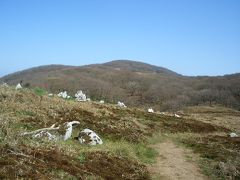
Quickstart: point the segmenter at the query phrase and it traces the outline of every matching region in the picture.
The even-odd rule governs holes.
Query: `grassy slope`
[[[0,87],[0,124],[2,128],[0,132],[0,178],[6,178],[27,177],[34,178],[38,177],[47,178],[69,178],[92,179],[112,179],[116,178],[127,179],[148,179],[149,175],[146,169],[146,164],[153,162],[155,153],[152,149],[147,147],[150,137],[159,131],[163,134],[172,134],[175,138],[192,147],[205,158],[213,163],[212,167],[215,171],[219,161],[230,163],[234,166],[238,165],[239,161],[236,162],[230,161],[239,154],[239,138],[235,139],[231,144],[223,143],[231,139],[219,137],[215,142],[214,136],[209,134],[218,132],[223,133],[230,132],[227,128],[192,119],[178,118],[156,114],[149,114],[141,110],[134,108],[121,109],[109,104],[100,104],[92,102],[83,103],[75,102],[72,100],[63,100],[56,97],[51,98],[46,96],[42,91],[25,89],[18,92],[12,88]],[[71,139],[65,142],[50,142],[43,140],[38,140],[19,136],[19,133],[45,127],[49,127],[54,123],[61,123],[72,120],[76,120],[80,121],[80,125],[75,129],[73,134],[76,135],[82,128],[89,128],[95,131],[103,138],[104,145],[91,147],[81,145]],[[227,149],[227,153],[221,154],[221,149]],[[217,148],[210,147],[213,140]],[[151,142],[160,140],[152,138]],[[214,153],[210,156],[205,156],[209,153]],[[185,135],[186,133],[191,134],[191,137]],[[222,175],[217,172],[217,177]],[[200,142],[198,138],[202,138]]]

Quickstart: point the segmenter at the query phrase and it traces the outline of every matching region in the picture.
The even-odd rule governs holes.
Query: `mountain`
[[[46,88],[49,92],[57,93],[63,90],[67,90],[72,96],[78,90],[82,90],[93,99],[98,100],[103,99],[109,102],[115,103],[120,100],[125,102],[127,105],[140,107],[149,106],[163,110],[172,110],[174,111],[180,109],[184,106],[206,104],[216,104],[229,107],[239,108],[240,104],[240,73],[236,74],[212,77],[204,76],[190,77],[181,75],[168,69],[140,62],[125,60],[117,60],[106,63],[81,66],[50,65],[37,67],[14,73],[0,78],[0,82],[5,82],[11,85],[15,85],[22,80],[25,86]]]

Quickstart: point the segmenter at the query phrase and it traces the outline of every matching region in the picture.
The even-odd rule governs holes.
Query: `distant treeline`
[[[236,74],[224,76],[212,77],[189,77],[180,75],[164,68],[153,66],[147,64],[129,61],[116,61],[105,64],[78,67],[54,65],[30,69],[3,77],[0,81],[9,83],[10,84],[17,84],[21,79],[26,87],[41,87],[46,89],[50,92],[57,93],[63,90],[67,90],[69,94],[75,95],[73,94],[78,90],[82,90],[92,99],[98,100],[103,99],[106,101],[115,103],[119,100],[123,101],[126,105],[132,106],[143,107],[149,106],[153,107],[157,110],[164,111],[176,111],[186,106],[207,104],[208,105],[220,105],[233,108],[240,110],[240,74]]]

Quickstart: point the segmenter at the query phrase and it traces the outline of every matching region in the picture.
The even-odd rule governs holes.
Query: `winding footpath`
[[[159,143],[151,146],[158,152],[158,155],[155,163],[149,166],[148,169],[153,177],[153,179],[160,180],[207,180],[208,178],[202,174],[201,173],[199,168],[194,160],[195,156],[191,151],[191,150],[176,146],[171,140],[166,140],[165,142]]]

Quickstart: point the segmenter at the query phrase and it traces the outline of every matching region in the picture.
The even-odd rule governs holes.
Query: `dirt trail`
[[[194,162],[194,154],[189,150],[181,147],[177,147],[174,143],[169,140],[165,142],[159,143],[152,146],[153,148],[157,150],[158,154],[159,154],[157,158],[156,163],[148,167],[149,171],[153,175],[153,179],[166,180],[187,180],[185,179],[194,180],[204,180],[208,179],[207,177],[201,174],[199,169],[195,163]]]

